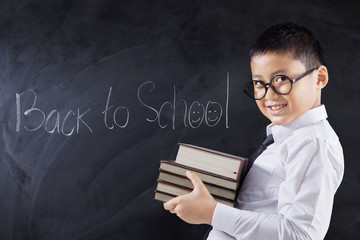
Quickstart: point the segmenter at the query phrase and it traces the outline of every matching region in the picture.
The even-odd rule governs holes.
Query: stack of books
[[[177,196],[189,193],[193,190],[193,184],[186,176],[186,171],[189,170],[196,173],[202,181],[212,196],[219,202],[230,206],[234,206],[236,199],[236,194],[240,184],[240,180],[246,168],[247,162],[247,158],[245,158],[208,149],[188,144],[180,143],[178,153],[175,160],[163,161],[160,162],[159,175],[157,187],[155,191],[155,195],[154,199],[165,202]]]

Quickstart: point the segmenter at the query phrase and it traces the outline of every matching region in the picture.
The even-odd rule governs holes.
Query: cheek
[[[297,108],[303,108],[310,107],[307,105],[311,105],[311,104],[314,100],[315,92],[313,88],[308,84],[306,85],[304,85],[300,88],[296,89],[296,91],[293,91],[293,94],[289,95],[289,101],[293,106],[297,106]]]
[[[267,114],[267,110],[264,102],[260,100],[257,100],[256,103],[258,107],[263,114],[264,115],[266,116]]]

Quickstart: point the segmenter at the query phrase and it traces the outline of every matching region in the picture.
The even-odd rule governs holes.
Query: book
[[[236,181],[240,179],[242,173],[245,166],[244,162],[248,162],[246,158],[241,157],[225,153],[189,144],[179,143],[179,149],[176,158],[175,162],[183,165],[198,169],[215,174],[230,178]]]
[[[195,172],[202,181],[209,192],[217,201],[226,204],[230,206],[234,206],[238,189],[247,164],[247,158],[237,156],[189,144],[179,143],[179,149],[175,160],[160,161],[158,184],[155,193],[155,200],[157,200],[165,202],[177,196],[189,193],[193,190],[193,185],[190,179],[187,178],[186,174],[187,170]]]
[[[193,189],[193,185],[190,179],[187,178],[182,176],[175,175],[171,173],[160,170],[160,172],[158,180],[159,180],[177,185],[191,189]],[[206,183],[204,183],[205,186],[212,195],[220,197],[227,199],[234,200],[236,195],[236,192],[232,190],[213,185]]]
[[[158,201],[166,202],[170,200],[175,197],[186,194],[190,193],[193,189],[190,189],[171,184],[165,182],[159,181],[155,192],[155,200],[160,200]],[[215,200],[220,203],[230,206],[234,206],[234,201],[232,201],[225,199],[214,197]]]
[[[195,172],[204,183],[207,183],[212,184],[217,186],[221,186],[228,189],[236,191],[235,190],[237,189],[239,182],[234,180],[230,178],[228,178],[201,170],[202,169],[197,169],[193,168],[183,165],[177,163],[173,160],[167,160],[169,161],[161,160],[159,170],[169,172],[174,174],[180,176],[186,177],[186,171],[189,170]]]

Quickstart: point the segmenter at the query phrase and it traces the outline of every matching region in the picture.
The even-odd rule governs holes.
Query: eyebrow
[[[271,73],[271,77],[272,77],[280,73],[287,72],[287,69],[283,68],[284,69],[279,69]],[[259,78],[260,76],[260,78],[263,76],[259,75],[256,74],[252,76],[253,80],[255,78]]]

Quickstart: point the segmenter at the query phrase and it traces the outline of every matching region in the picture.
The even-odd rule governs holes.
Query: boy
[[[272,239],[323,239],[329,226],[334,195],[342,180],[344,168],[342,148],[337,136],[327,121],[325,106],[321,104],[321,89],[328,83],[328,73],[324,63],[321,47],[313,33],[304,26],[291,23],[286,23],[272,26],[262,34],[250,50],[250,63],[253,80],[246,86],[245,91],[251,98],[255,99],[259,109],[272,123],[265,129],[269,138],[273,138],[274,143],[270,144],[256,159],[245,178],[238,195],[236,208],[232,208],[216,202],[209,193],[195,173],[188,172],[188,177],[193,182],[194,190],[189,194],[177,197],[164,204],[164,208],[176,214],[184,221],[195,224],[203,223],[212,225],[213,229],[207,239],[253,239],[257,240]]]

